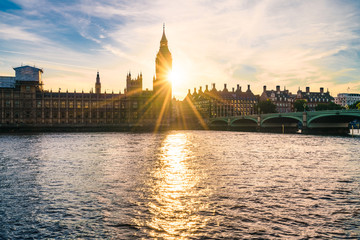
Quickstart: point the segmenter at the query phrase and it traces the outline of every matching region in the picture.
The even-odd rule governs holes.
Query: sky
[[[299,89],[304,90],[308,85],[311,91],[319,91],[320,86],[328,89],[333,97],[342,92],[360,92],[360,1],[354,0],[203,0],[184,0],[180,1],[158,0],[147,1],[143,0],[109,0],[105,1],[87,0],[0,0],[0,76],[14,76],[13,68],[26,64],[44,69],[43,79],[45,89],[56,91],[89,91],[94,88],[97,72],[99,70],[103,92],[123,92],[126,84],[126,76],[129,70],[134,78],[141,72],[143,76],[143,88],[152,89],[152,79],[155,73],[155,58],[158,51],[164,22],[170,51],[173,58],[173,96],[180,100],[186,95],[188,90],[215,83],[218,90],[222,90],[226,82],[229,90],[239,84],[244,90],[249,84],[254,94],[261,94],[264,84],[269,89],[275,89],[277,84],[295,93]]]

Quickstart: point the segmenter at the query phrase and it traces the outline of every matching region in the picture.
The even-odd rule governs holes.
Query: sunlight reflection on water
[[[201,176],[197,176],[191,168],[191,162],[193,157],[192,146],[191,142],[187,138],[187,134],[178,133],[167,135],[162,144],[159,157],[159,167],[152,173],[155,180],[151,190],[152,194],[151,198],[156,201],[149,202],[149,209],[153,216],[147,224],[158,232],[151,231],[149,236],[156,237],[172,238],[186,237],[190,236],[200,228],[206,224],[207,218],[203,219],[196,213],[207,208],[207,204],[195,201],[202,192],[195,189]],[[164,232],[159,235],[162,230]]]
[[[0,239],[55,239],[59,238],[82,239],[112,239],[157,238],[162,239],[231,238],[277,238],[294,239],[319,238],[343,238],[358,239],[360,235],[360,190],[359,137],[343,137],[200,131],[172,131],[157,134],[145,133],[90,133],[19,135],[0,135]]]

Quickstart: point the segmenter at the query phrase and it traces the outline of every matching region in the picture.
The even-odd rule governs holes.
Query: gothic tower
[[[97,74],[95,86],[95,92],[96,94],[100,94],[101,92],[101,85],[100,81],[99,72],[97,72]]]
[[[171,109],[172,87],[171,82],[169,78],[169,74],[171,73],[172,67],[172,57],[170,52],[168,48],[168,42],[165,33],[165,23],[163,26],[163,34],[160,43],[160,48],[157,54],[155,62],[156,72],[156,76],[153,80],[154,97],[155,117],[163,124],[169,123],[171,116]]]

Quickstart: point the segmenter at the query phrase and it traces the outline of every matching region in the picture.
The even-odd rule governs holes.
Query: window
[[[41,100],[38,100],[37,103],[37,108],[41,108],[42,105]]]
[[[30,92],[30,86],[26,86],[25,88],[26,92]]]
[[[75,102],[71,101],[69,103],[69,108],[73,108],[74,107],[74,103]]]
[[[66,106],[66,102],[65,101],[61,101],[61,108],[65,108]]]
[[[6,100],[5,103],[5,107],[11,107],[11,101],[10,100]]]
[[[78,109],[81,108],[81,102],[77,102],[77,107]]]

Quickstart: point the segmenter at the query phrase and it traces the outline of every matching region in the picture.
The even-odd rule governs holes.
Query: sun
[[[181,74],[175,70],[173,68],[173,70],[169,72],[168,77],[169,75],[169,81],[174,85],[175,85],[181,81]]]
[[[170,81],[174,88],[180,87],[183,85],[187,78],[186,69],[181,65],[177,64],[173,64],[172,69],[169,73],[168,76],[169,81]]]

